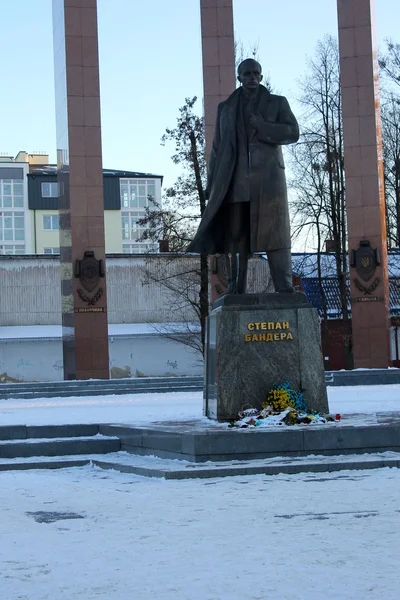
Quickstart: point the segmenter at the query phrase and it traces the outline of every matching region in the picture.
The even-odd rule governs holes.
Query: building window
[[[41,185],[41,193],[43,198],[57,198],[58,196],[58,186],[57,182],[42,182]]]
[[[122,209],[137,208],[145,209],[149,204],[151,198],[155,199],[155,180],[135,179],[120,179],[120,185],[121,207]]]
[[[24,212],[4,211],[0,211],[0,241],[12,242],[15,241],[25,241],[25,221]]]
[[[43,229],[46,230],[59,230],[59,216],[57,215],[43,215]]]
[[[146,254],[151,253],[158,252],[158,244],[133,243],[123,243],[123,254]]]
[[[25,206],[24,188],[23,169],[16,169],[12,171],[20,178],[13,178],[9,179],[0,177],[0,254],[25,254],[25,214],[24,210]],[[4,169],[9,172],[12,169]],[[8,173],[9,177],[14,175]]]
[[[25,254],[25,245],[17,245],[11,244],[9,245],[0,245],[0,255],[10,255],[21,254],[21,255]]]
[[[158,250],[158,244],[145,243],[141,238],[147,227],[138,226],[138,221],[144,217],[146,212],[146,208],[152,205],[152,199],[155,199],[156,189],[156,180],[152,179],[129,179],[125,178],[120,180],[121,213],[122,227],[123,253],[144,253],[153,252]]]
[[[0,179],[0,208],[24,208],[24,200],[23,179],[17,179],[13,180],[9,179]]]
[[[44,248],[44,254],[51,255],[56,255],[60,254],[60,250],[57,246],[56,248]]]
[[[144,216],[144,213],[137,211],[124,211],[121,213],[122,221],[122,240],[138,241],[147,228],[138,225],[138,221]]]

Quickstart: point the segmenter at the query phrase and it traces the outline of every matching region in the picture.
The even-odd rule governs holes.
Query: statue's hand
[[[254,128],[258,130],[264,125],[265,125],[265,122],[262,116],[258,113],[252,113],[249,118],[250,123]]]

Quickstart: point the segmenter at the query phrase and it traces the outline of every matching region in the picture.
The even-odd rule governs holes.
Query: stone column
[[[375,29],[375,0],[337,0],[343,113],[344,149],[349,247],[349,255],[359,248],[360,241],[369,241],[371,246],[379,251],[381,264],[377,268],[372,281],[380,280],[372,294],[356,288],[355,280],[360,281],[355,268],[350,269],[351,287],[354,367],[383,368],[390,366],[390,351],[389,302],[385,208],[378,68]],[[361,281],[366,288],[371,281],[366,283]]]
[[[204,109],[206,148],[206,155],[208,160],[212,145],[218,104],[229,96],[234,90],[236,86],[232,0],[200,0],[201,14],[202,49],[203,75]],[[210,275],[211,289],[211,298],[213,302],[226,288],[226,282],[222,274],[223,262],[215,257],[210,257],[211,265]]]
[[[208,156],[211,149],[218,103],[226,99],[235,90],[235,66],[233,20],[233,13],[232,0],[200,0],[201,14],[202,49],[204,99],[204,110],[206,137],[206,151]]]
[[[99,78],[97,15],[97,0],[53,0],[53,28],[55,79],[57,145],[60,227],[60,258],[62,307],[64,379],[109,378],[108,335],[105,266],[105,250]]]

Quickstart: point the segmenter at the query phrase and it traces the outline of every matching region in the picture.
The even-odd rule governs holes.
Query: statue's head
[[[255,60],[251,58],[246,59],[239,64],[237,78],[244,88],[249,91],[257,89],[259,85],[262,80],[262,66]]]

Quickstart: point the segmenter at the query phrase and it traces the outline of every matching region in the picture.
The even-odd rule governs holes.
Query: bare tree
[[[386,212],[387,230],[388,248],[400,247],[400,98],[392,92],[383,96],[383,100],[381,108],[382,122],[383,153],[385,188]]]
[[[181,167],[182,173],[177,179],[174,185],[165,190],[163,207],[151,202],[139,224],[146,229],[141,238],[162,243],[161,248],[179,252],[184,251],[195,233],[198,223],[204,212],[206,205],[205,188],[206,170],[204,124],[203,118],[195,114],[194,109],[197,98],[185,98],[185,104],[180,108],[176,128],[167,129],[161,140],[162,144],[173,143],[175,148],[172,158],[173,162]],[[177,316],[181,314],[183,304],[190,305],[197,325],[187,324],[187,336],[179,336],[180,341],[204,353],[206,320],[209,311],[208,292],[208,256],[203,254],[193,259],[189,268],[186,260],[182,269],[176,271],[173,276],[153,269],[145,269],[144,282],[156,281],[168,291],[171,302],[171,309]],[[198,341],[200,329],[200,343]],[[171,333],[165,333],[170,337]]]
[[[391,82],[395,86],[400,87],[400,44],[396,43],[389,39],[386,39],[386,53],[381,55],[379,58],[379,66],[381,70],[381,73],[386,80]]]
[[[324,250],[325,241],[329,235],[329,229],[326,217],[326,203],[325,172],[315,160],[315,148],[313,144],[302,143],[292,151],[292,166],[294,175],[291,180],[291,187],[295,190],[296,198],[292,203],[296,216],[296,222],[291,234],[294,239],[302,237],[307,246],[313,244],[317,252],[316,274],[318,282],[318,288],[322,305],[323,333],[324,348],[329,347],[328,310],[327,298],[323,284],[324,276],[321,259],[321,254]],[[329,365],[325,365],[327,369]]]
[[[382,86],[382,101],[381,106],[383,153],[385,184],[386,216],[388,248],[400,247],[400,45],[390,40],[386,40],[386,52],[380,56],[379,62]]]
[[[343,149],[343,129],[340,84],[339,55],[337,42],[332,36],[326,36],[318,43],[314,57],[308,60],[307,72],[300,84],[300,100],[303,110],[300,142],[291,150],[293,175],[291,184],[294,194],[292,206],[295,217],[293,228],[294,234],[313,241],[317,254],[317,273],[323,306],[324,320],[327,320],[327,304],[322,281],[324,276],[321,266],[321,252],[328,240],[333,250],[335,262],[337,283],[340,297],[341,312],[346,332],[349,324],[349,314],[347,280],[348,267],[347,260],[347,231]],[[352,368],[351,341],[349,336],[345,336],[345,359],[347,368]]]
[[[204,341],[201,335],[201,305],[199,297],[200,263],[200,257],[171,252],[162,255],[158,254],[148,258],[142,270],[142,285],[160,285],[163,291],[163,296],[170,315],[170,322],[160,323],[151,323],[155,330],[168,339],[181,343],[203,355],[204,351]]]

